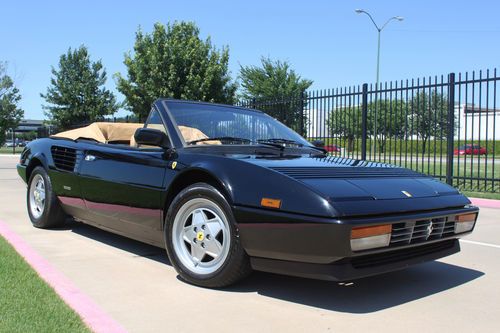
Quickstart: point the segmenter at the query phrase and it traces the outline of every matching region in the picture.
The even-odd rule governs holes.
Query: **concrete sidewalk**
[[[225,290],[213,290],[194,287],[179,280],[175,271],[169,264],[163,250],[117,236],[83,224],[71,223],[66,228],[57,230],[40,230],[32,227],[27,216],[25,204],[26,188],[15,172],[16,159],[1,158],[0,163],[0,218],[40,255],[58,270],[130,332],[191,332],[201,330],[208,332],[297,332],[346,331],[423,332],[454,331],[459,332],[482,331],[496,331],[500,324],[500,289],[498,285],[500,274],[499,248],[463,242],[461,253],[439,261],[425,264],[402,271],[356,281],[352,284],[341,284],[260,273],[256,273],[238,285]],[[500,224],[497,217],[500,210],[483,208],[475,233],[467,239],[475,242],[500,245]]]

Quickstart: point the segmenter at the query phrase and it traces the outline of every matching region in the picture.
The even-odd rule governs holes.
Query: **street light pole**
[[[376,23],[370,13],[362,9],[356,9],[355,12],[359,14],[366,14],[370,19],[374,25],[377,30],[378,35],[377,48],[377,55],[376,78],[376,83],[375,87],[377,91],[379,88],[379,83],[380,61],[380,49],[381,33],[383,29],[387,26],[389,22],[393,20],[402,21],[405,19],[400,16],[396,16],[389,18],[380,28]],[[372,141],[372,152],[375,153],[375,140],[377,133],[377,125],[376,110],[375,108],[374,113],[374,138]],[[378,95],[376,94],[376,100]]]
[[[380,59],[380,46],[381,34],[381,30],[378,30],[378,36],[377,53],[377,58],[376,75],[376,86],[378,89],[379,79]]]

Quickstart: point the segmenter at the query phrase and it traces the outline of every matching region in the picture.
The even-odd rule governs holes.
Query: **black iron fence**
[[[497,157],[500,149],[500,118],[500,111],[497,107],[497,84],[500,79],[496,70],[463,73],[383,83],[377,86],[366,84],[344,88],[305,92],[298,96],[285,97],[272,100],[260,100],[242,101],[240,105],[262,110],[270,114],[312,141],[320,141],[332,155],[392,163],[431,175],[463,190],[489,192],[500,192],[500,161]]]

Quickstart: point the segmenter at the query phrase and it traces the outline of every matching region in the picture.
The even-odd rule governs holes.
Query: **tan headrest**
[[[196,140],[205,139],[209,137],[200,130],[199,129],[185,126],[178,126],[181,133],[185,141],[188,142]],[[198,144],[211,144],[209,145],[217,144],[221,145],[221,142],[217,140],[212,140],[208,141],[204,141],[196,143]]]
[[[129,143],[131,147],[138,147],[137,143],[135,139],[134,133],[130,138],[130,143]]]
[[[129,141],[130,136],[134,134],[137,129],[143,127],[143,124],[139,123],[109,123],[104,122],[100,123],[96,123],[100,129],[107,141],[107,142],[118,141]]]

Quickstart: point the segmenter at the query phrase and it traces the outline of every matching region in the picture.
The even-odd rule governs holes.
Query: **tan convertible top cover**
[[[141,123],[122,123],[100,122],[96,122],[84,127],[58,133],[51,137],[60,137],[74,140],[79,139],[90,139],[101,143],[118,142],[129,142],[131,146],[136,146],[134,135],[137,128],[141,128],[145,125]],[[179,129],[186,142],[207,138],[209,137],[198,129],[184,126],[179,126]],[[217,144],[221,144],[221,142],[217,140],[211,140],[196,143],[201,145],[206,144],[210,145]],[[164,125],[158,125],[158,129],[162,130]],[[155,128],[155,125],[150,125],[149,128]]]
[[[53,135],[53,137],[59,137],[73,139],[73,140],[80,139],[92,139],[98,142],[105,143],[119,141],[129,141],[134,134],[137,128],[141,128],[145,125],[141,123],[120,123],[100,122],[96,122],[84,127],[63,132]]]

